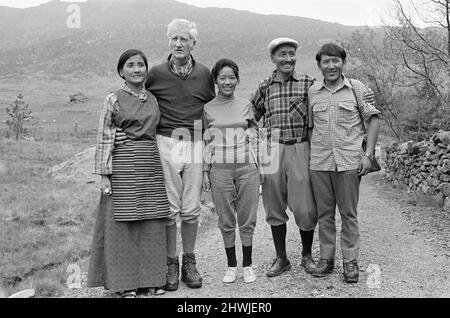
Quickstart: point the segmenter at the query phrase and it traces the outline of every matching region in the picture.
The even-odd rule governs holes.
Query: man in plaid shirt
[[[317,64],[325,79],[316,83],[309,89],[310,124],[313,128],[311,144],[310,174],[317,206],[319,229],[320,253],[320,259],[312,275],[322,277],[333,271],[336,245],[335,208],[338,206],[342,221],[341,244],[344,273],[344,278],[347,283],[357,283],[359,276],[359,270],[357,261],[359,249],[359,231],[357,215],[357,207],[359,196],[359,186],[361,177],[367,174],[369,170],[379,132],[379,113],[374,104],[374,93],[360,81],[347,79],[343,74],[343,68],[346,62],[346,51],[338,45],[333,43],[329,43],[322,46],[316,56]],[[366,153],[362,151],[363,132],[361,122],[361,116],[365,121],[369,121]]]
[[[293,212],[296,223],[299,228],[303,247],[301,264],[307,272],[311,273],[315,266],[311,253],[314,231],[317,221],[317,214],[309,174],[308,112],[308,90],[315,80],[305,74],[299,74],[295,71],[296,57],[298,42],[288,38],[276,38],[268,45],[272,63],[277,67],[272,75],[261,82],[252,99],[253,110],[257,121],[263,118],[263,128],[267,133],[267,151],[271,153],[271,172],[264,171],[264,163],[261,163],[263,204],[266,212],[266,220],[271,227],[272,234],[277,256],[267,273],[267,277],[275,277],[290,269],[291,265],[287,257],[285,244],[287,228],[286,224],[289,218],[286,212],[287,206]]]

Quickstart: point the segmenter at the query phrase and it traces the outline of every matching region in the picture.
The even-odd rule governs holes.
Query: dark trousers
[[[336,243],[335,208],[338,207],[341,217],[342,223],[341,234],[340,238],[343,261],[348,262],[354,259],[357,260],[359,253],[359,229],[357,215],[357,208],[359,197],[359,187],[361,178],[357,174],[357,170],[353,170],[340,172],[334,171],[314,171],[310,170],[310,175],[317,208],[319,229],[320,255],[323,259],[335,259]]]

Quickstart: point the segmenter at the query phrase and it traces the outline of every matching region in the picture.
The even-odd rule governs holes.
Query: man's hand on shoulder
[[[128,139],[127,135],[126,134],[123,129],[117,128],[116,130],[114,142],[114,146],[117,147],[125,143]]]

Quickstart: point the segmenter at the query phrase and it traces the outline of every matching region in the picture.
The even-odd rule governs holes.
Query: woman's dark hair
[[[119,76],[123,78],[120,73],[127,60],[131,57],[136,55],[140,55],[143,59],[147,70],[148,72],[148,63],[147,59],[145,55],[142,51],[135,49],[130,49],[121,54],[117,66],[117,71],[119,75]]]
[[[346,60],[346,56],[347,56],[345,49],[343,48],[339,45],[335,43],[325,43],[319,50],[316,55],[316,59],[317,63],[321,62],[322,55],[333,56],[339,57],[344,61]]]
[[[230,59],[224,58],[216,62],[216,63],[212,69],[211,72],[213,76],[214,80],[216,80],[221,70],[225,67],[230,67],[233,71],[233,72],[239,82],[239,69],[236,63]]]

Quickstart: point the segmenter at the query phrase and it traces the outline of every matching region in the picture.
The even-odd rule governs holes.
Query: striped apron
[[[155,140],[131,140],[122,145],[114,148],[112,158],[113,172],[111,178],[113,198],[114,215],[115,221],[131,221],[164,218],[170,214],[168,201],[163,176],[159,154]]]

